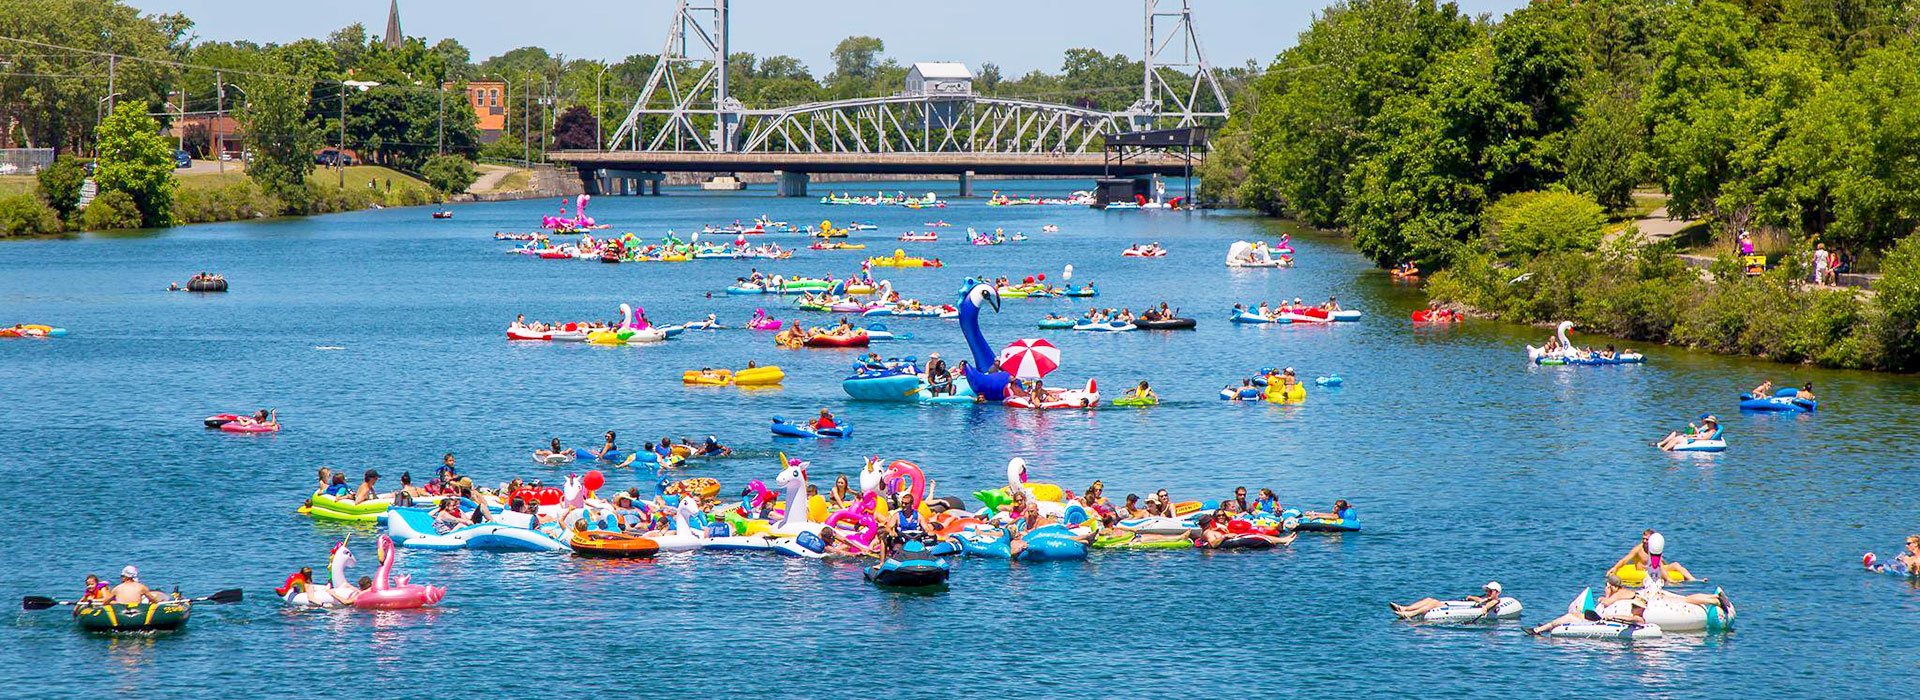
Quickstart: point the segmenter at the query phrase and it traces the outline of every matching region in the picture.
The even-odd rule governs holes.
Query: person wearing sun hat
[[[1438,608],[1445,607],[1448,602],[1429,597],[1404,605],[1389,602],[1394,613],[1402,619],[1412,619]],[[1460,599],[1490,612],[1497,607],[1502,596],[1502,586],[1496,581],[1491,581],[1484,585],[1481,594],[1464,596]]]
[[[1709,414],[1701,417],[1701,423],[1697,425],[1689,421],[1688,430],[1672,432],[1654,445],[1658,448],[1669,452],[1679,445],[1692,440],[1704,440],[1713,439],[1718,435],[1720,427],[1716,416]]]

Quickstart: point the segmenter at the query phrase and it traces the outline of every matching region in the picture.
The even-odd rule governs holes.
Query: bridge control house
[[[973,73],[963,64],[955,62],[919,62],[914,64],[904,79],[904,92],[909,95],[966,97],[972,94]]]

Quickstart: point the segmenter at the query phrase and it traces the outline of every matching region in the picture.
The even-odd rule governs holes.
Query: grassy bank
[[[1908,371],[1920,369],[1920,239],[1908,238],[1885,257],[1884,275],[1871,292],[1808,286],[1794,266],[1788,264],[1749,278],[1732,256],[1723,257],[1710,271],[1690,268],[1676,258],[1671,245],[1638,246],[1623,240],[1592,251],[1557,251],[1524,260],[1501,260],[1489,255],[1464,256],[1456,266],[1432,275],[1427,288],[1431,298],[1511,322],[1539,324],[1568,320],[1583,329],[1635,342],[1662,343],[1791,363],[1808,363],[1831,367]]]
[[[437,192],[425,182],[404,173],[380,166],[353,166],[342,172],[320,169],[308,175],[305,202],[290,203],[261,189],[238,167],[224,173],[192,173],[176,175],[178,186],[172,204],[172,217],[180,224],[241,220],[295,214],[321,214],[389,206],[416,206],[442,201]],[[41,236],[81,230],[100,230],[126,227],[125,217],[92,216],[80,211],[63,223],[41,199],[34,176],[7,176],[0,179],[0,236]]]

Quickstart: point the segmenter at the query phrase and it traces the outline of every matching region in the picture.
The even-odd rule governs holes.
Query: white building
[[[973,75],[965,64],[956,62],[918,62],[914,64],[905,77],[905,93],[911,95],[923,95],[961,97],[971,95],[971,87]]]

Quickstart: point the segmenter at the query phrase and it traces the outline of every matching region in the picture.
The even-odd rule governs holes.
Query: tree
[[[0,42],[0,125],[17,120],[28,145],[66,150],[84,148],[99,121],[98,100],[108,94],[104,60],[23,42]],[[193,23],[181,14],[142,15],[138,9],[114,0],[8,0],[0,11],[0,36],[148,59],[177,60],[184,54]],[[174,81],[174,68],[161,64],[121,59],[117,64],[114,88],[122,102],[160,102]]]
[[[183,127],[182,142],[181,148],[193,159],[206,159],[212,151],[210,131],[204,122],[193,122],[187,124]]]
[[[145,226],[162,226],[170,224],[172,197],[177,183],[172,172],[174,168],[173,149],[159,133],[159,125],[148,113],[148,104],[129,101],[121,103],[97,128],[98,155],[94,178],[101,191],[116,191],[126,194],[135,205]]]
[[[879,38],[868,36],[851,36],[838,43],[831,53],[835,69],[829,80],[836,81],[844,80],[865,81],[875,76],[880,64],[879,59],[885,48],[884,42]]]
[[[306,180],[314,168],[314,154],[321,144],[317,129],[307,115],[311,95],[308,83],[297,80],[264,78],[255,80],[245,110],[240,114],[254,158],[247,168],[247,175],[265,191],[279,197],[293,209],[304,211],[309,200]],[[274,72],[285,69],[284,65],[275,62],[269,65]]]
[[[1569,133],[1566,153],[1567,185],[1575,191],[1587,194],[1608,209],[1624,209],[1632,204],[1632,191],[1644,178],[1647,170],[1642,118],[1635,102],[1616,95],[1603,95],[1587,101],[1575,128]]]
[[[420,170],[422,177],[437,190],[447,195],[465,191],[478,177],[472,162],[463,157],[452,155],[437,155],[427,159]]]
[[[69,154],[61,154],[38,174],[38,188],[41,198],[63,219],[71,216],[77,207],[87,174],[84,167],[78,159]]]
[[[588,150],[601,148],[595,134],[596,122],[591,110],[584,106],[576,106],[566,109],[556,120],[553,129],[553,144],[556,149]]]

